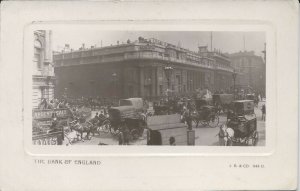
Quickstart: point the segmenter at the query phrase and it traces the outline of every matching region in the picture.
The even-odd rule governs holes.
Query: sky
[[[261,56],[264,49],[265,37],[265,32],[224,32],[216,31],[212,32],[206,31],[106,31],[84,30],[73,31],[59,30],[52,30],[53,38],[53,49],[56,51],[61,51],[65,44],[69,44],[73,50],[78,50],[84,42],[86,48],[96,45],[97,47],[101,47],[101,41],[103,46],[117,45],[117,41],[126,43],[128,39],[131,41],[137,40],[140,36],[144,38],[155,38],[162,41],[176,45],[180,45],[182,47],[193,51],[197,51],[199,46],[205,46],[207,45],[210,50],[211,44],[211,33],[212,35],[212,47],[219,50],[224,53],[233,53],[246,50],[247,51],[254,51],[256,55]]]

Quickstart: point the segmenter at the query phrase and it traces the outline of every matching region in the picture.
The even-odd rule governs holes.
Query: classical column
[[[151,68],[151,90],[152,88],[151,93],[152,93],[151,97],[153,97],[157,95],[156,89],[157,79],[157,74],[156,76],[157,70],[157,66],[156,68],[155,66]]]
[[[160,67],[156,67],[156,85],[155,83],[156,87],[156,94],[157,96],[161,96],[160,93],[160,87],[159,87],[161,83],[163,86],[163,76],[161,75],[162,73],[162,68]]]
[[[140,85],[139,89],[139,93],[140,97],[143,97],[144,95],[144,68],[143,66],[139,66],[139,77],[140,75],[139,82],[139,87]]]

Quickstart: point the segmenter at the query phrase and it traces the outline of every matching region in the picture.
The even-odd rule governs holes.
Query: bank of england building
[[[147,39],[140,37],[135,41],[128,40],[126,43],[118,43],[114,45],[103,47],[99,47],[93,46],[88,48],[83,45],[79,50],[74,50],[70,49],[55,53],[53,57],[55,65],[55,73],[56,79],[55,94],[57,98],[66,95],[73,97],[80,97],[84,96],[93,97],[103,97],[107,98],[111,97],[120,98],[134,97],[157,98],[164,96],[170,92],[174,95],[190,95],[198,90],[206,88],[213,92],[220,91],[230,91],[233,87],[233,82],[232,75],[234,71],[230,64],[230,60],[228,56],[216,50],[208,50],[207,46],[199,47],[198,51],[193,51],[168,43],[153,38]]]

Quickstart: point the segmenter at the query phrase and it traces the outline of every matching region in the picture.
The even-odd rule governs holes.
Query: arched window
[[[35,66],[38,68],[36,69],[41,69],[42,65],[42,45],[40,41],[36,40],[35,39],[34,46],[34,60]]]

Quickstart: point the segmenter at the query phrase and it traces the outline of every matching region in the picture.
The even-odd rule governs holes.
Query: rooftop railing
[[[93,53],[87,53],[79,55],[78,52],[71,52],[63,54],[60,54],[54,55],[54,60],[65,60],[77,58],[84,58],[93,56],[93,57],[97,58],[98,57],[95,62],[115,62],[127,60],[142,59],[148,59],[161,60],[167,62],[173,62],[188,65],[206,68],[211,69],[217,69],[226,71],[233,72],[233,69],[229,67],[223,66],[217,66],[216,64],[212,63],[205,63],[202,61],[206,59],[211,61],[211,59],[203,57],[195,56],[196,57],[191,56],[187,57],[177,57],[167,56],[162,53],[157,52],[153,51],[140,51],[124,52],[121,55],[120,53],[116,54],[97,55]],[[94,63],[95,59],[91,59],[93,60],[91,61],[86,60],[79,62],[83,64],[84,61],[85,64]],[[67,64],[70,65],[72,64]]]

